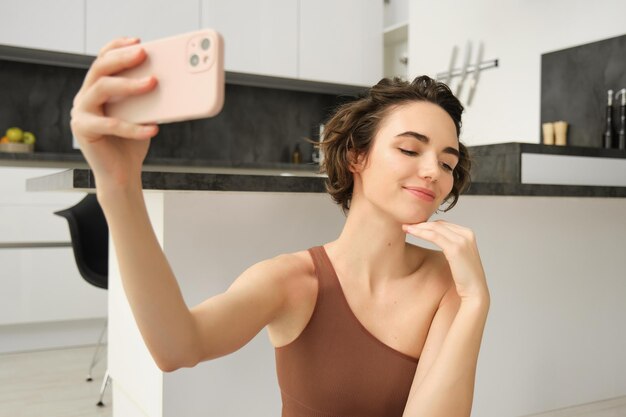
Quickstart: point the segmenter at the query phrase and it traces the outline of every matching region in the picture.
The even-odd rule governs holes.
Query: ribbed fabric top
[[[308,249],[313,260],[318,281],[318,294],[313,313],[306,327],[294,341],[285,346],[275,349],[278,380],[281,392],[283,406],[282,417],[401,417],[405,406],[416,369],[418,360],[388,346],[372,335],[358,320],[350,308],[332,264],[323,246]]]

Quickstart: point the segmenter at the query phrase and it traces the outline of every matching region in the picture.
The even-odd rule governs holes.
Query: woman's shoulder
[[[299,294],[305,287],[309,292],[316,289],[316,281],[315,268],[311,257],[307,250],[303,250],[295,252],[279,254],[271,258],[266,259],[253,266],[253,267],[267,276],[273,281],[273,284],[280,286],[282,289],[287,291],[288,295]]]
[[[311,258],[307,250],[303,250],[295,252],[279,254],[271,258],[265,260],[261,262],[268,270],[273,271],[275,275],[294,276],[314,273],[314,266]]]

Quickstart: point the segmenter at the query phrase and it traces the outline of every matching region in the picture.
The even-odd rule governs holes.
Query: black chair
[[[89,194],[72,207],[53,213],[65,218],[68,222],[74,256],[80,274],[87,282],[99,288],[108,289],[108,226],[102,210],[98,202],[95,194]],[[102,340],[106,331],[107,323],[106,321],[100,336],[88,372],[87,381],[92,381],[91,373],[99,358],[98,354],[102,344]],[[102,399],[110,378],[107,369],[101,388],[98,406],[104,406]]]

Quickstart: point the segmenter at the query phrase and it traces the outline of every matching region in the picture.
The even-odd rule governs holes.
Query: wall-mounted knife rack
[[[480,71],[493,68],[498,67],[498,59],[494,59],[481,62],[479,67]],[[448,71],[436,73],[436,79],[440,81],[447,78],[448,74]],[[453,70],[450,78],[454,78],[462,75],[462,68],[458,68]],[[470,65],[467,70],[468,75],[474,72],[476,68],[476,65]]]
[[[467,77],[471,74],[470,87],[467,100],[466,105],[471,105],[478,84],[480,73],[484,70],[498,67],[499,61],[498,59],[483,61],[484,44],[480,41],[477,57],[473,66],[469,64],[472,59],[472,44],[469,40],[466,46],[463,66],[460,68],[455,68],[458,51],[458,47],[455,45],[452,50],[448,71],[442,72],[436,74],[436,79],[443,82],[449,86],[453,78],[458,77],[462,77],[457,84],[455,94],[459,100]]]

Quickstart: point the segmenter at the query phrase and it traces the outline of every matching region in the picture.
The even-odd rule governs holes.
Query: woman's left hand
[[[489,299],[489,294],[484,271],[478,250],[474,234],[471,229],[441,220],[429,221],[416,224],[406,224],[402,226],[404,231],[414,236],[432,243],[441,248],[449,264],[452,275],[455,282],[457,292],[461,299],[465,300],[470,298]]]

